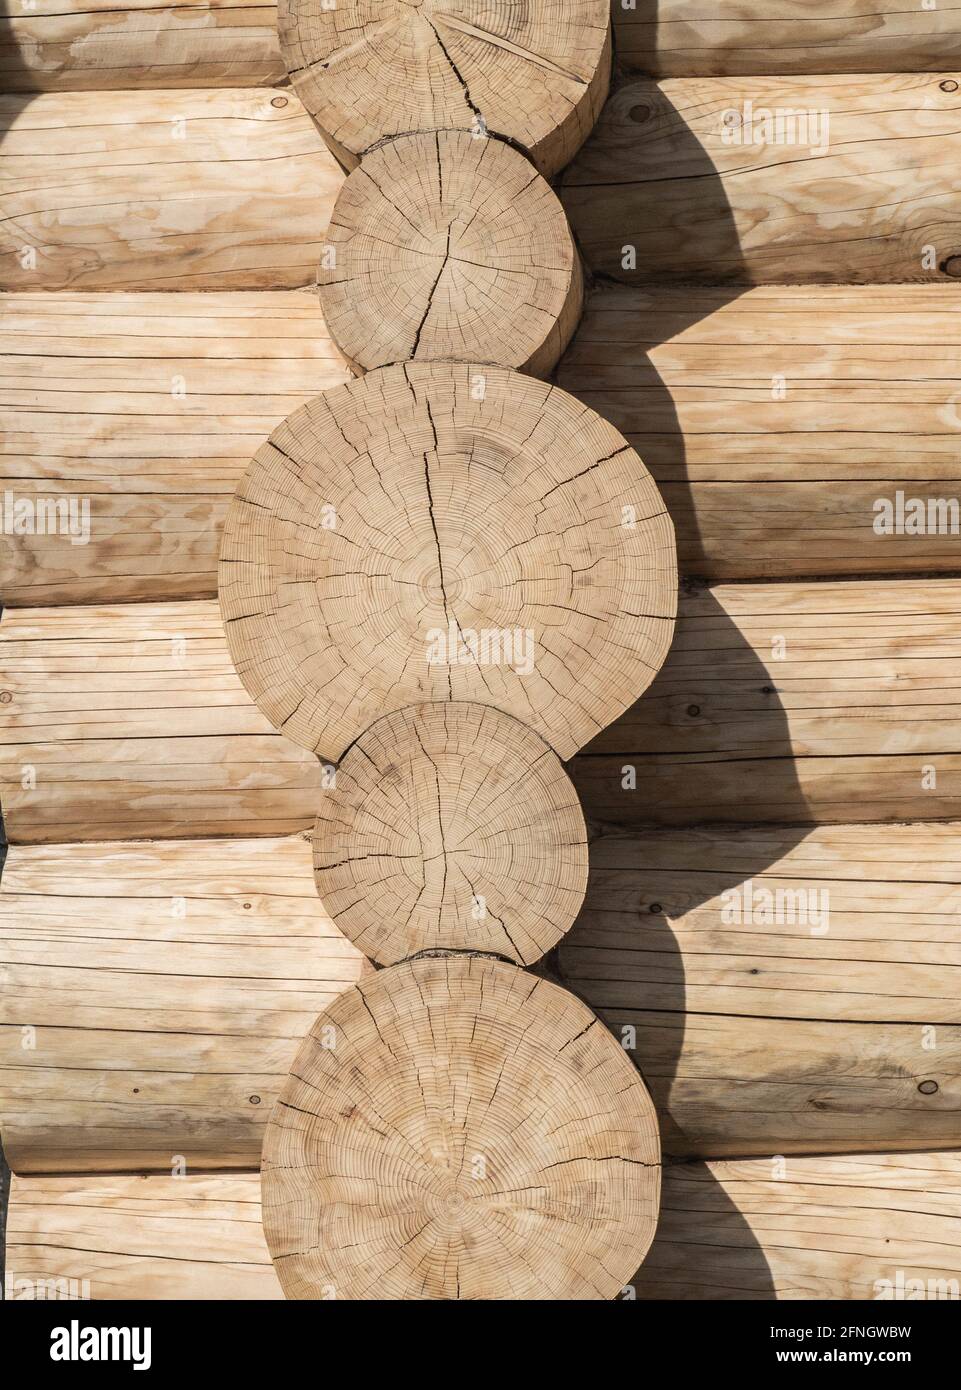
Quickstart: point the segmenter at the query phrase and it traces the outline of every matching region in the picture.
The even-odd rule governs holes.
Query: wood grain
[[[0,98],[0,186],[6,218],[0,228],[0,288],[30,291],[67,288],[140,290],[281,289],[313,284],[331,209],[344,176],[296,97],[290,92],[248,89],[43,94],[28,102],[16,97]]]
[[[662,671],[643,698],[591,743],[571,767],[587,813],[604,820],[673,824],[720,821],[805,823],[952,819],[961,817],[961,733],[954,690],[961,675],[956,642],[961,583],[955,579],[722,585],[685,594],[672,649]],[[635,768],[636,789],[622,786],[630,768]]]
[[[192,86],[251,86],[272,83],[285,76],[276,31],[276,5],[264,0],[190,0],[182,4],[150,0],[59,0],[55,13],[44,13],[42,3],[33,13],[12,11],[5,19],[0,41],[0,88],[6,92],[97,90],[153,87],[168,89]]]
[[[96,1300],[279,1300],[283,1296],[267,1252],[261,1223],[259,1174],[237,1174],[169,1176],[13,1176],[7,1223],[6,1264],[8,1298],[84,1297]]]
[[[666,1152],[702,1156],[929,1148],[954,1145],[961,1086],[961,823],[913,825],[688,829],[600,834],[591,843],[589,885],[581,916],[558,950],[560,975],[606,1022],[632,1055],[656,1098]]]
[[[611,421],[637,450],[658,484],[675,524],[682,572],[718,579],[958,570],[961,500],[961,285],[757,287],[742,292],[712,288],[598,286],[556,376],[559,384]],[[926,521],[922,534],[876,532],[881,500],[896,504],[899,490],[905,499],[920,499]],[[940,528],[927,526],[928,507],[942,500],[954,505]]]
[[[321,776],[319,761],[276,734],[243,691],[228,655],[215,603],[175,603],[8,610],[0,623],[0,793],[8,839],[13,843],[284,834],[309,828],[316,814]]]
[[[961,1153],[954,1152],[798,1158],[682,1165],[665,1169],[660,1223],[656,1241],[633,1283],[637,1299],[734,1300],[754,1299],[899,1301],[909,1299],[957,1300],[961,1278]]]
[[[0,437],[0,502],[59,500],[89,509],[89,540],[79,545],[61,532],[4,535],[0,600],[9,606],[215,597],[220,532],[229,501],[252,457],[281,419],[320,391],[345,382],[350,375],[329,337],[314,291],[147,294],[62,292],[6,295],[0,302],[0,389],[6,426]]]
[[[936,9],[915,5],[897,9],[881,0],[755,0],[743,0],[738,5],[707,9],[689,0],[611,0],[618,62],[654,76],[700,76],[935,71],[958,66],[961,60],[961,16],[954,0],[937,0]]]
[[[0,1096],[5,1154],[15,1172],[169,1171],[179,1155],[190,1172],[258,1167],[264,1126],[297,1048],[319,1012],[370,969],[363,957],[331,922],[314,889],[308,836],[293,837],[11,847],[0,887]]]
[[[961,198],[953,172],[961,159],[961,80],[958,73],[938,75],[700,78],[628,81],[611,97],[590,140],[563,176],[562,199],[590,266],[634,285],[670,280],[714,284],[936,282],[961,272]],[[725,120],[742,119],[735,137],[765,135],[760,113],[802,112],[806,130],[796,120],[793,135],[804,134],[806,143],[725,143]],[[634,248],[637,268],[624,264],[625,248]]]

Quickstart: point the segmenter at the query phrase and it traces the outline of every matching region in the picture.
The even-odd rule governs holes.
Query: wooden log
[[[601,820],[671,824],[724,821],[791,823],[961,819],[961,730],[954,701],[954,684],[961,674],[955,641],[961,584],[955,579],[905,580],[897,581],[721,585],[685,595],[672,649],[661,673],[642,700],[594,740],[571,768],[587,813]]]
[[[302,1039],[319,1011],[370,968],[332,922],[313,889],[309,837],[11,847],[0,887],[0,1102],[6,1158],[16,1172],[165,1171],[182,1164],[191,1172],[258,1167],[265,1121]]]
[[[790,78],[763,77],[629,81],[612,96],[590,141],[563,178],[562,197],[588,263],[596,270],[633,284],[670,280],[719,284],[939,281],[961,274],[958,189],[943,173],[961,162],[961,80],[926,75]]]
[[[237,86],[272,84],[285,75],[276,32],[276,7],[267,0],[191,0],[178,6],[167,0],[60,0],[55,12],[45,12],[42,5],[7,14],[0,40],[0,90],[14,92]]]
[[[410,132],[455,129],[489,132],[521,146],[544,175],[554,174],[572,158],[594,124],[608,94],[611,60],[609,0],[578,0],[577,5],[559,5],[553,0],[530,0],[520,8],[511,0],[460,0],[456,7],[413,0],[384,12],[368,0],[341,0],[334,6],[320,8],[310,0],[279,0],[278,17],[281,51],[295,89],[346,168],[385,139]]]
[[[253,455],[279,421],[322,389],[343,383],[350,376],[329,336],[314,292],[305,291],[146,294],[64,292],[8,295],[0,303],[0,381],[7,425],[0,437],[0,503],[5,535],[0,600],[8,606],[214,597],[220,533],[228,502]],[[52,528],[37,524],[44,505],[55,509]]]
[[[556,376],[559,384],[611,421],[637,450],[658,484],[675,526],[682,571],[714,579],[773,578],[804,575],[957,571],[961,516],[961,286],[927,286],[716,289],[598,286]]]
[[[277,735],[245,694],[229,659],[215,602],[8,610],[0,623],[0,666],[4,671],[0,702],[0,794],[8,839],[13,843],[226,835],[277,835],[310,828],[317,811],[322,771],[317,760]]]
[[[260,1183],[257,1173],[171,1176],[13,1176],[7,1225],[6,1262],[6,1295],[12,1299],[90,1298],[96,1300],[275,1300],[284,1298],[266,1250],[260,1212]]]
[[[961,1085],[961,823],[893,826],[764,827],[605,833],[592,840],[587,897],[578,921],[558,950],[560,977],[602,1017],[639,1066],[657,1103],[665,1151],[674,1155],[717,1156],[941,1147],[956,1144]]]
[[[929,71],[939,72],[961,66],[961,38],[957,6],[950,0],[895,9],[879,0],[776,0],[744,0],[736,6],[708,10],[684,0],[613,0],[612,9],[618,61],[624,66],[662,77]]]
[[[571,926],[582,903],[587,879],[587,832],[574,789],[554,752],[526,726],[490,707],[460,702],[417,705],[377,721],[350,747],[338,768],[334,786],[324,788],[312,843],[317,891],[337,926],[372,960],[388,966],[430,948],[491,952],[522,965],[531,964],[552,949]]]
[[[648,1257],[633,1281],[634,1297],[647,1300],[734,1300],[773,1299],[895,1301],[924,1299],[957,1301],[961,1284],[961,1154],[953,1152],[753,1160],[666,1167],[659,1230]]]
[[[358,371],[414,359],[486,362],[548,376],[575,329],[583,303],[583,272],[567,219],[554,192],[523,155],[506,144],[455,130],[396,139],[369,153],[349,177],[337,198],[319,276],[322,309],[334,339]]]
[[[0,229],[0,288],[30,291],[67,288],[142,290],[283,289],[313,284],[327,224],[343,175],[295,96],[287,91],[237,90],[42,94],[33,100],[0,97],[0,184],[7,218]]]
[[[592,1300],[613,1298],[647,1252],[657,1220],[661,1154],[650,1095],[616,1043],[583,1004],[557,986],[490,958],[460,955],[421,958],[381,971],[339,998],[318,1020],[299,1052],[266,1131],[263,1158],[263,1214],[267,1244],[287,1297],[400,1300]]]
[[[554,387],[505,369],[475,364],[415,363],[380,369],[314,400],[283,423],[255,457],[228,512],[221,554],[219,596],[233,662],[247,689],[274,726],[305,747],[334,760],[379,716],[427,700],[461,700],[491,705],[529,725],[562,757],[568,757],[628,706],[654,677],[670,643],[676,604],[676,568],[671,523],[640,459],[608,423]]]

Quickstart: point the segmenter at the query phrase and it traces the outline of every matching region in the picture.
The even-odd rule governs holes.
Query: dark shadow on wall
[[[582,916],[545,968],[600,1015],[619,1040],[636,1033],[632,1054],[651,1091],[658,1111],[666,1165],[690,1161],[692,1152],[711,1157],[711,1138],[678,1121],[671,1108],[690,1024],[683,958],[662,905],[627,887],[611,905],[610,846],[616,842],[629,877],[632,840],[660,818],[651,812],[651,787],[645,787],[643,762],[684,746],[673,710],[708,705],[692,669],[690,690],[683,690],[684,663],[677,663],[657,680],[634,709],[646,712],[640,720],[629,711],[576,759],[579,770],[600,765],[601,750],[617,750],[600,775],[612,782],[585,806],[592,837],[590,882]],[[699,201],[701,232],[693,278],[704,284],[704,261],[723,267],[724,291],[713,295],[715,305],[736,300],[748,285],[732,211],[711,159],[654,82],[633,78],[616,82],[603,120],[562,182],[564,204],[590,199],[592,148],[603,140],[608,165],[614,140],[621,179],[629,183],[632,156],[646,139],[669,138],[684,176]],[[663,491],[672,515],[682,519],[688,579],[697,576],[697,559],[703,556],[686,470],[685,444],[673,396],[646,353],[654,344],[641,297],[624,294],[636,308],[639,346],[632,349],[622,324],[616,337],[629,359],[622,364],[612,359],[612,343],[599,344],[596,381],[575,393],[631,437],[659,477],[673,480]],[[707,1180],[697,1186],[703,1209],[703,1241],[689,1246],[674,1240],[668,1200],[652,1251],[634,1282],[638,1299],[660,1298],[769,1300],[777,1297],[768,1263],[749,1226],[718,1183]],[[764,757],[784,759],[778,798],[783,821],[795,825],[780,836],[780,852],[803,839],[809,814],[795,775],[787,721],[773,677],[716,604],[711,621],[728,623],[724,655],[736,666],[738,691],[755,691],[763,716]],[[606,825],[596,820],[598,805],[624,804],[620,765],[633,757],[638,759],[638,782],[627,824]],[[659,282],[647,273],[640,254],[635,272],[617,268],[616,281],[638,286]],[[705,311],[672,314],[672,336],[699,321]],[[575,336],[579,380],[591,380],[590,345],[582,351]],[[699,782],[708,769],[691,763],[689,802],[700,804]],[[771,866],[760,848],[755,863],[737,864],[745,879]],[[701,900],[695,874],[683,884],[687,909]],[[609,242],[614,253],[631,240],[625,229],[611,227]],[[641,428],[624,429],[627,417],[638,413],[640,395],[644,417]],[[637,0],[649,20],[656,20],[656,2]],[[710,792],[705,788],[703,817],[687,815],[687,819],[709,821]],[[774,1134],[770,1155],[784,1152]],[[562,363],[556,379],[569,390]],[[656,200],[656,184],[644,192]],[[698,751],[692,730],[690,752]],[[643,951],[643,968],[634,965]]]

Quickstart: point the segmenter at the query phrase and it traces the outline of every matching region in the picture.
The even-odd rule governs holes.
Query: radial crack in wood
[[[583,274],[566,216],[553,190],[520,153],[503,142],[454,130],[398,139],[369,154],[347,180],[337,200],[319,275],[323,313],[335,342],[359,371],[412,359],[490,362],[548,376],[570,339],[583,307]]]
[[[640,459],[611,426],[565,393],[518,373],[476,365],[414,364],[379,370],[311,402],[288,418],[258,452],[229,510],[221,552],[220,600],[231,657],[247,690],[274,726],[296,742],[333,760],[382,714],[429,700],[478,701],[512,715],[539,733],[565,759],[636,700],[659,670],[671,641],[677,598],[673,530],[659,495]]]
[[[468,949],[495,953],[526,966],[554,947],[572,924],[583,901],[587,878],[587,832],[576,793],[558,758],[538,736],[510,717],[477,704],[428,704],[405,709],[378,721],[349,749],[336,773],[336,786],[324,792],[313,840],[315,880],[325,908],[337,925],[369,958],[387,966],[429,948]]]
[[[286,1296],[297,1299],[464,1300],[614,1299],[642,1261],[654,1235],[660,1188],[660,1156],[656,1117],[644,1084],[623,1051],[585,1005],[560,988],[501,962],[462,957],[424,958],[393,967],[340,997],[307,1037],[268,1125],[263,1161],[263,1215],[268,1246]]]
[[[293,85],[335,153],[348,168],[383,139],[407,133],[439,129],[476,129],[507,137],[527,150],[542,173],[554,174],[568,162],[590,132],[608,94],[611,61],[609,0],[531,0],[520,6],[509,0],[344,0],[332,8],[321,7],[315,0],[280,0],[278,18],[282,51]]]

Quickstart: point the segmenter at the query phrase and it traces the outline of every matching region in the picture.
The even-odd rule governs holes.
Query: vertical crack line
[[[483,115],[472,99],[468,85],[450,54],[433,22],[424,14],[425,22],[429,25],[442,52],[451,69],[462,89],[465,100],[468,107],[483,126],[484,120]]]

